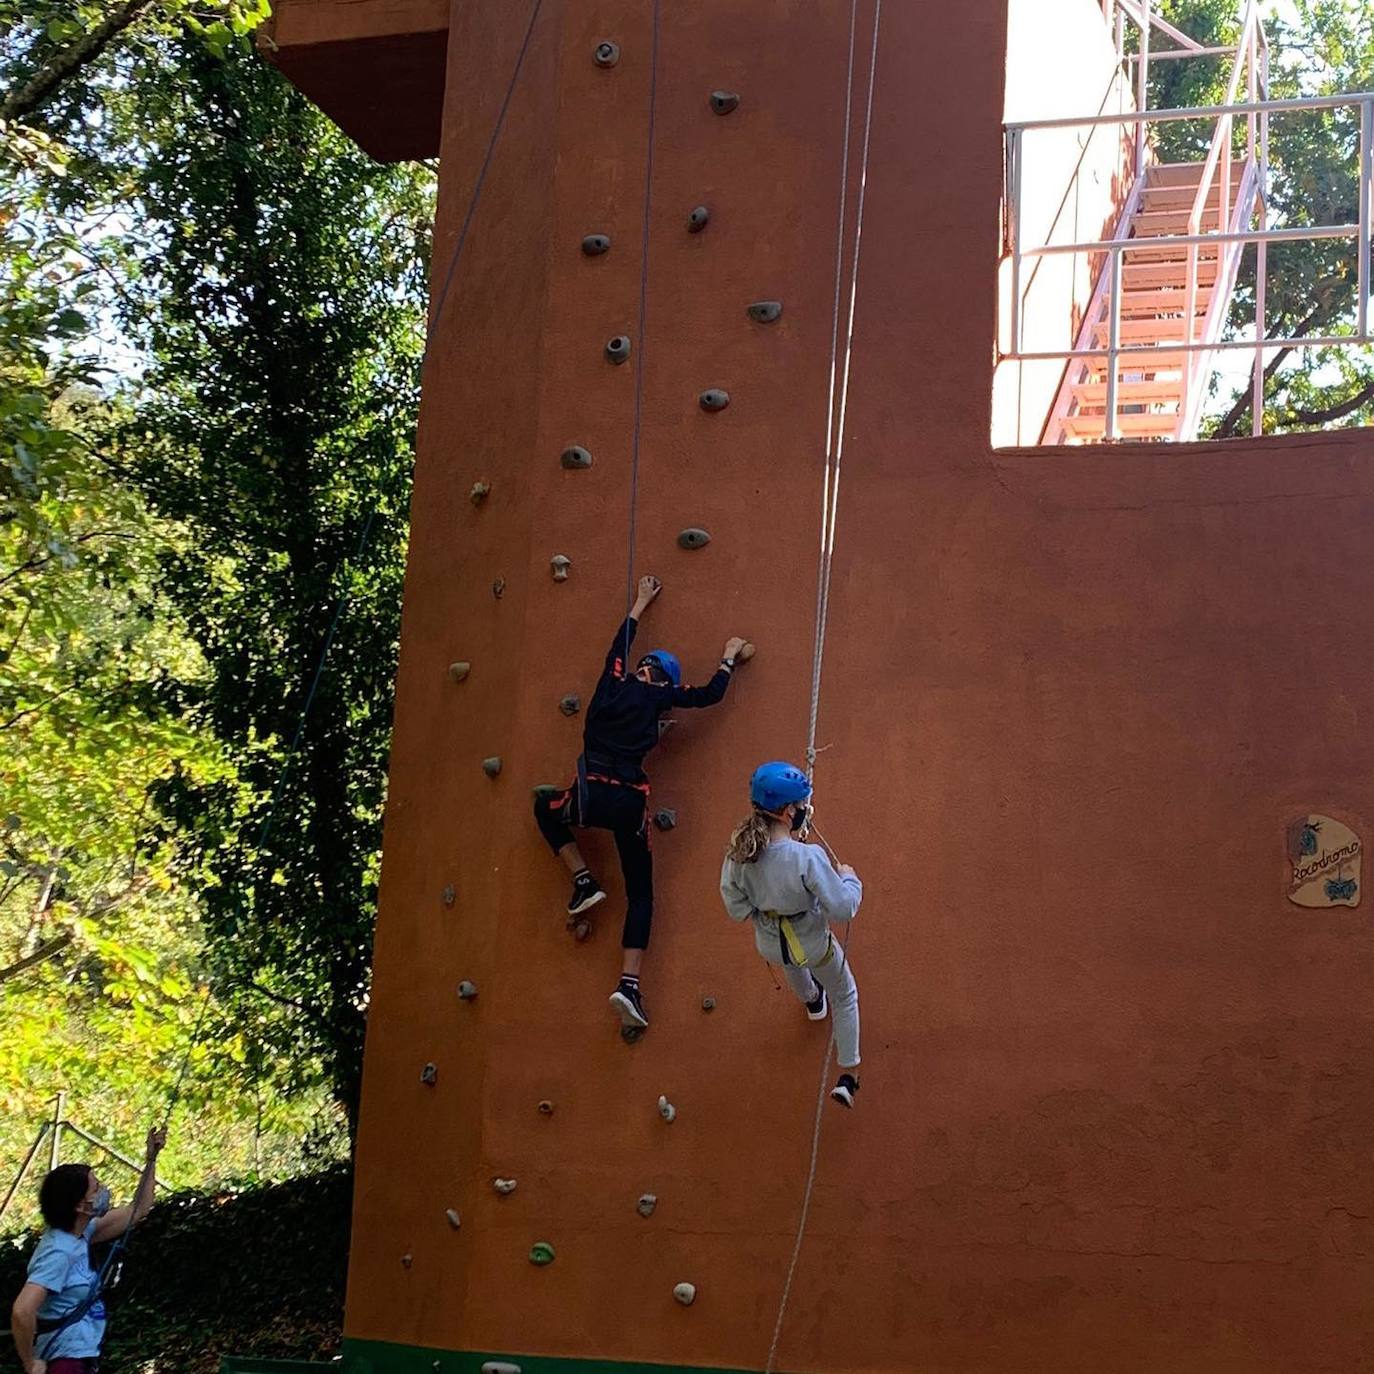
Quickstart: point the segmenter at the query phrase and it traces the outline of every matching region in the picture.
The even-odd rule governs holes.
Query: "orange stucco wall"
[[[1185,447],[992,452],[989,441],[998,244],[1003,4],[885,4],[821,731],[818,823],[868,882],[851,949],[865,1016],[864,1092],[854,1115],[827,1108],[815,1200],[780,1359],[792,1371],[1296,1373],[1374,1368],[1367,1313],[1374,1208],[1369,909],[1304,912],[1284,900],[1284,827],[1298,813],[1327,810],[1371,834],[1374,486],[1368,433]],[[563,932],[564,879],[529,818],[531,785],[567,778],[581,733],[557,700],[589,689],[624,600],[634,370],[602,359],[605,338],[637,329],[651,13],[644,0],[547,0],[425,380],[367,1065],[347,1327],[353,1337],[433,1347],[762,1368],[801,1200],[823,1042],[718,908],[718,859],[755,761],[802,752],[809,679],[847,7],[829,0],[705,0],[664,6],[650,235],[636,563],[667,583],[644,631],[704,677],[728,632],[751,635],[760,652],[717,711],[683,716],[655,758],[656,800],[679,810],[679,828],[656,838],[658,921],[644,976],[653,1029],[628,1047],[604,1008],[618,965],[619,886],[588,945]],[[441,277],[527,14],[523,5],[465,0],[451,14],[436,275]],[[743,307],[761,296],[785,301],[777,326],[751,324]],[[595,454],[591,471],[563,471],[558,453],[575,441]],[[710,385],[730,390],[730,409],[706,416],[695,397]],[[609,72],[590,60],[604,36],[624,50]],[[734,115],[711,114],[709,91],[740,91]],[[714,536],[695,554],[674,544],[688,524]],[[593,230],[615,238],[604,258],[578,251]],[[705,234],[684,232],[698,201],[714,211]],[[554,1265],[528,1264],[535,1240],[555,1244]],[[609,877],[614,851],[593,837],[587,849]],[[699,1285],[695,1307],[672,1302],[679,1279]],[[573,558],[567,583],[550,580],[553,553]],[[644,1190],[661,1199],[650,1221],[634,1212]],[[671,1127],[656,1115],[660,1092],[680,1110]],[[496,1174],[520,1180],[508,1199],[490,1192]]]

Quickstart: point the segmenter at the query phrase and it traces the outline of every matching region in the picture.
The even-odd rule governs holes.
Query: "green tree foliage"
[[[1277,114],[1270,117],[1269,227],[1287,227],[1356,222],[1359,112],[1349,108],[1322,112]],[[1270,96],[1277,99],[1374,90],[1374,9],[1362,0],[1295,0],[1292,9],[1265,19],[1271,45]],[[1266,432],[1374,422],[1374,360],[1369,349],[1276,349],[1266,361]],[[1340,335],[1354,332],[1357,266],[1353,239],[1272,245],[1268,252],[1265,331],[1270,338]],[[1175,107],[1221,103],[1230,73],[1229,59],[1203,58],[1152,64],[1150,104]],[[1241,6],[1234,0],[1163,0],[1159,12],[1207,47],[1235,43]],[[1208,124],[1178,123],[1159,126],[1154,135],[1159,156],[1168,161],[1203,159],[1211,133]],[[1257,253],[1253,246],[1243,254],[1226,337],[1249,337],[1255,321]],[[1212,407],[1211,433],[1218,437],[1250,432],[1249,384],[1219,392]],[[1233,143],[1238,156],[1242,153],[1246,121],[1237,119]]]
[[[158,229],[138,251],[137,307],[125,321],[152,358],[120,445],[155,511],[194,530],[194,537],[165,563],[165,586],[184,614],[209,668],[205,684],[192,685],[196,709],[231,753],[240,782],[253,793],[245,814],[233,789],[185,770],[159,789],[160,806],[197,857],[198,890],[215,972],[228,1006],[258,1016],[287,1086],[302,1087],[322,1072],[349,1113],[356,1106],[366,1005],[407,514],[432,195],[427,170],[374,164],[245,47],[220,60],[193,48],[181,52],[176,79],[140,101],[139,118],[156,122],[160,156],[143,170],[138,209]]]
[[[356,1097],[390,706],[433,177],[424,168],[381,169],[360,154],[241,43],[174,40],[190,11],[165,6],[145,12],[46,95],[30,126],[0,129],[0,665],[0,1063],[0,1162],[17,1165],[55,1090],[67,1089],[71,1117],[117,1146],[134,1147],[189,1063],[164,1168],[180,1182],[279,1175],[337,1147],[332,1101]],[[67,42],[64,30],[39,38],[32,26],[0,42],[0,91],[29,79],[39,45]],[[348,602],[300,748],[286,761],[333,614]],[[5,1226],[33,1216],[27,1193]]]

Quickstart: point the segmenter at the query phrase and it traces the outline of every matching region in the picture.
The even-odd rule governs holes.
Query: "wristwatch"
[[[732,671],[735,664],[735,659],[732,657],[723,657],[721,660],[721,666],[725,667],[728,670]]]

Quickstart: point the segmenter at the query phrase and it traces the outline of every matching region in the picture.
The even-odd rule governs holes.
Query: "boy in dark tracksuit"
[[[652,857],[649,838],[648,783],[642,759],[658,742],[660,717],[675,707],[700,708],[717,704],[724,696],[744,639],[728,639],[719,668],[705,687],[683,687],[678,659],[663,649],[642,656],[633,673],[627,672],[628,652],[643,614],[662,588],[652,575],[640,579],[638,597],[610,649],[586,717],[583,754],[578,761],[576,781],[564,792],[536,797],[535,816],[543,836],[573,874],[573,892],[567,908],[570,923],[607,896],[584,863],[570,827],[593,827],[613,831],[620,858],[629,903],[622,936],[624,955],[622,976],[609,1002],[626,1025],[645,1027],[648,1023],[639,989],[639,973],[649,940],[653,909]]]

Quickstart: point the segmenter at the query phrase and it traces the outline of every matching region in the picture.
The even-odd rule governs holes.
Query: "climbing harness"
[[[817,754],[816,739],[828,615],[853,344],[853,335],[871,135],[882,1],[875,0],[871,43],[849,289],[843,367],[838,369],[839,343],[851,129],[853,121],[853,84],[858,0],[851,0],[846,90],[846,117],[842,149],[827,420],[812,678],[806,754],[808,776],[814,778]],[[823,1059],[812,1134],[811,1152],[795,1240],[784,1283],[777,1318],[763,1373],[774,1374],[776,1358],[805,1234],[814,1190],[829,1073],[834,1051],[833,1029]],[[840,944],[840,959],[847,958],[848,930]],[[837,862],[831,846],[815,831],[833,863]]]
[[[543,0],[533,0],[530,14],[505,94],[488,143],[432,314],[420,362],[421,371],[436,337],[455,272],[470,231],[502,128],[525,63]],[[296,754],[322,678],[324,667],[349,598],[347,589],[342,594],[328,628],[300,716],[277,779],[268,812],[258,836],[257,847],[261,850],[271,832],[283,784]],[[38,1324],[37,1336],[49,1337],[84,1317],[117,1273],[135,1227],[133,1204],[121,1234],[115,1239],[84,1299],[71,1312]],[[199,1040],[211,995],[208,984],[169,1099],[162,1129],[166,1132],[182,1091],[194,1049]],[[380,504],[375,502],[364,524],[352,559],[355,563],[366,549]]]

